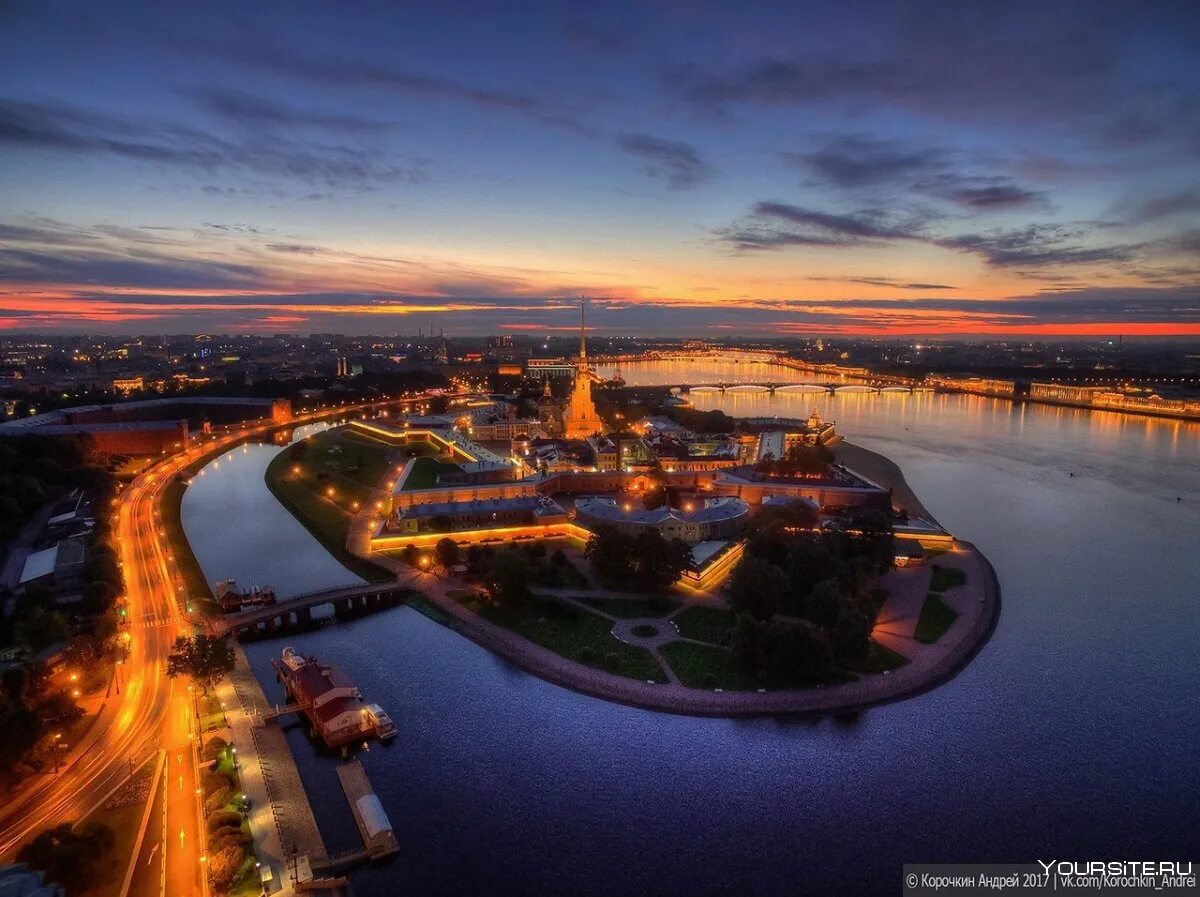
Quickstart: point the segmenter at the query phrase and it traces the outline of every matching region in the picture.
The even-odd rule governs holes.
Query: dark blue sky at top
[[[562,316],[557,298],[582,291],[598,297],[598,325],[628,331],[687,326],[914,328],[922,308],[931,328],[971,330],[1062,323],[1200,325],[1200,3],[488,4],[103,4],[17,2],[0,5],[0,317],[5,327],[406,329],[408,309],[451,330],[477,332],[503,323],[554,326]]]

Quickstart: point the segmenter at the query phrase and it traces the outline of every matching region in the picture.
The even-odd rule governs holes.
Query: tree
[[[114,859],[115,837],[111,829],[102,823],[93,821],[73,830],[68,823],[43,831],[21,849],[17,858],[33,869],[45,872],[46,879],[61,886],[70,894],[85,891],[102,883],[112,870]]]
[[[789,586],[787,576],[773,564],[749,555],[744,557],[732,575],[729,586],[729,599],[732,607],[759,620],[768,620],[779,610]]]
[[[584,551],[585,556],[603,584],[614,588],[628,587],[635,573],[633,560],[634,548],[633,539],[613,526],[599,526],[590,536]]]
[[[404,562],[410,566],[415,567],[418,565],[421,555],[421,553],[414,543],[409,543],[403,549],[401,555]]]
[[[677,538],[668,540],[655,530],[646,529],[636,537],[634,546],[635,552],[635,568],[638,586],[653,592],[661,592],[676,582],[693,561],[692,551],[688,544]]]
[[[835,659],[841,663],[853,663],[863,660],[867,655],[872,624],[868,616],[863,610],[853,607],[844,607],[830,632],[830,642]]]
[[[205,695],[216,682],[233,669],[235,661],[234,651],[226,637],[212,638],[202,633],[191,637],[181,636],[177,638],[168,659],[167,675],[172,678],[182,674],[190,677]]]
[[[494,601],[510,606],[521,606],[528,598],[530,593],[529,589],[530,567],[528,559],[520,552],[511,548],[506,548],[496,553],[486,584]]]
[[[844,602],[843,592],[836,580],[831,578],[823,580],[815,585],[804,603],[802,616],[826,630],[833,627],[841,613]]]
[[[449,537],[440,539],[436,544],[435,553],[438,561],[441,566],[447,569],[455,565],[459,562],[459,549],[457,543]]]

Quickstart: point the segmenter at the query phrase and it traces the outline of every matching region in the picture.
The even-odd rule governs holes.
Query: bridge
[[[696,393],[717,392],[725,394],[734,393],[760,393],[765,394],[788,393],[835,394],[907,394],[913,391],[910,386],[891,384],[884,381],[876,383],[856,383],[848,384],[826,383],[776,383],[770,382],[762,384],[749,383],[683,384],[673,387],[679,391]]]
[[[402,603],[416,592],[409,587],[390,581],[301,594],[285,601],[226,616],[215,624],[215,636],[231,634],[240,639],[262,635],[271,635],[280,629],[292,627],[306,627],[312,624],[312,608],[330,604],[338,618],[356,617]]]

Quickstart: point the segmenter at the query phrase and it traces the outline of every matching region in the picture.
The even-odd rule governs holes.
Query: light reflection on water
[[[289,639],[285,642],[338,661],[401,729],[395,744],[360,754],[404,848],[392,865],[354,874],[356,891],[369,897],[394,893],[655,894],[897,892],[903,861],[1031,861],[1053,857],[1190,857],[1200,839],[1199,705],[1195,688],[1200,577],[1200,427],[1176,422],[958,396],[717,396],[696,401],[738,415],[801,416],[817,405],[851,439],[895,459],[935,517],[989,555],[1003,583],[1003,613],[993,640],[957,679],[925,695],[841,721],[709,720],[655,714],[581,697],[509,668],[465,639],[406,608]],[[288,733],[331,850],[352,846],[356,835],[332,765],[295,729]],[[243,525],[222,559],[254,581],[275,538]],[[268,665],[285,641],[248,645],[251,661],[272,698],[279,697]],[[184,517],[190,533],[231,524],[215,502]],[[715,370],[693,368],[692,382],[716,382]],[[300,538],[286,553],[294,561],[313,547]],[[206,479],[231,477],[238,461]],[[658,382],[680,377],[673,367]],[[634,365],[621,370],[634,383]]]

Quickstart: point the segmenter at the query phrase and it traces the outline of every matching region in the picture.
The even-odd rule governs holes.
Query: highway
[[[197,772],[192,747],[197,728],[187,682],[166,677],[167,658],[176,636],[195,633],[201,622],[186,615],[182,580],[158,513],[163,493],[173,480],[206,455],[217,453],[279,426],[266,424],[232,430],[150,465],[116,499],[116,534],[126,590],[127,614],[123,635],[128,653],[122,668],[120,693],[111,693],[99,716],[77,745],[69,746],[57,775],[38,775],[0,810],[0,860],[11,860],[19,846],[46,827],[75,821],[92,810],[131,773],[131,761],[139,764],[160,749],[166,749],[165,806],[161,820],[151,819],[142,856],[146,856],[156,841],[162,844],[152,860],[161,873],[154,877],[144,870],[135,877],[140,882],[154,878],[164,895],[207,894],[201,851]],[[298,426],[352,413],[386,402],[329,409],[296,417],[288,426]]]

